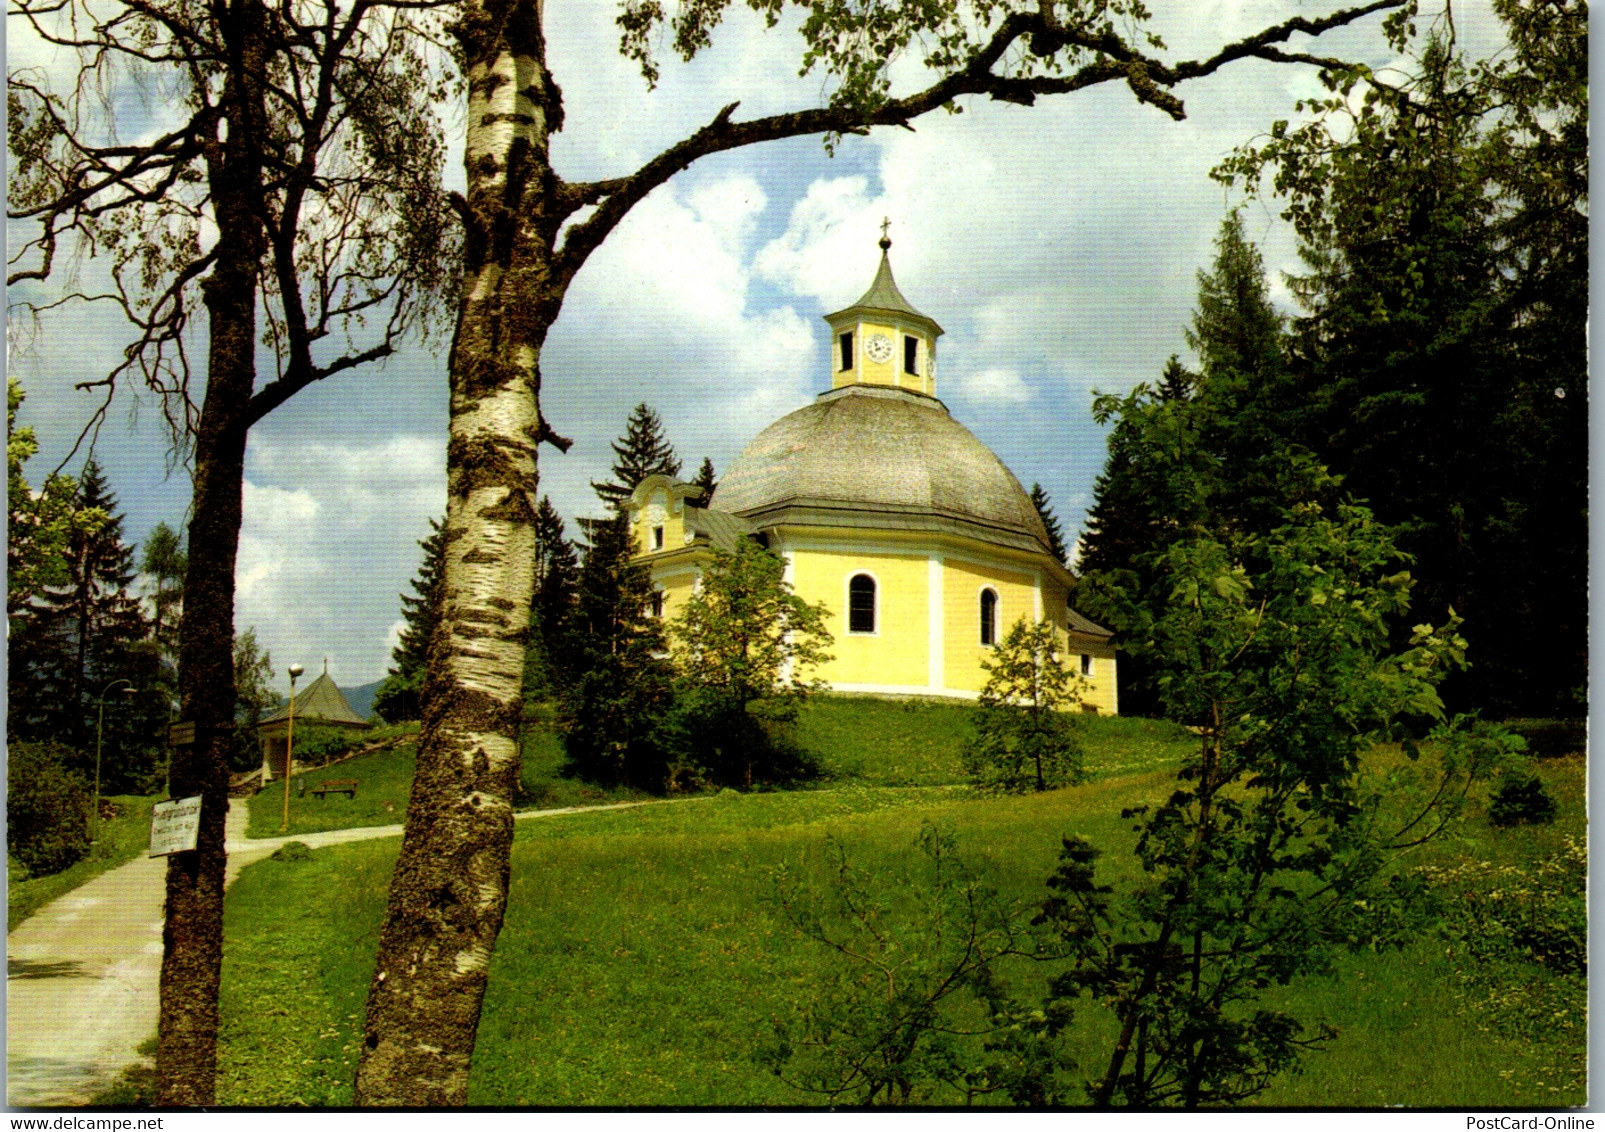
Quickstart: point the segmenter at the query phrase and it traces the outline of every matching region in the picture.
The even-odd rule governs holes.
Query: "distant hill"
[[[359,716],[366,719],[372,714],[372,705],[377,691],[383,681],[377,680],[367,684],[351,687],[342,687],[341,690],[353,711]]]

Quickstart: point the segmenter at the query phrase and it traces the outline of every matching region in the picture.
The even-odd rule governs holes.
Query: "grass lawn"
[[[959,786],[967,781],[962,769],[962,751],[971,734],[972,708],[966,704],[822,695],[805,705],[798,726],[798,741],[818,760],[821,776],[815,786],[826,789],[848,783],[885,787]],[[335,829],[396,824],[404,820],[415,760],[414,738],[410,736],[398,746],[294,777],[291,782],[289,835]],[[1087,716],[1082,734],[1086,767],[1092,780],[1173,764],[1187,750],[1190,736],[1175,724],[1135,718]],[[640,791],[601,787],[563,776],[564,755],[560,737],[547,717],[525,723],[520,809],[546,809],[605,804],[649,797]],[[272,837],[284,832],[282,783],[275,783],[249,801],[249,837]],[[325,779],[359,779],[356,798],[336,794],[318,799],[309,792]]]
[[[107,796],[104,800],[112,802],[118,809],[116,817],[102,823],[99,836],[89,855],[60,873],[29,879],[24,868],[8,855],[8,931],[13,929],[46,904],[84,884],[100,874],[129,861],[148,850],[151,808],[158,798],[146,796]]]
[[[415,730],[395,746],[322,769],[312,769],[291,778],[288,833],[292,835],[336,829],[389,825],[404,822],[415,764],[416,736]],[[564,755],[559,737],[550,726],[537,721],[525,727],[520,809],[592,805],[647,797],[639,792],[598,787],[560,776]],[[247,837],[275,837],[285,832],[283,824],[283,785],[281,780],[249,799],[249,820]],[[356,779],[359,783],[354,799],[338,794],[317,798],[310,793],[324,779]]]
[[[831,957],[792,930],[774,900],[776,868],[815,878],[825,873],[824,838],[838,836],[860,862],[882,871],[908,859],[922,822],[933,820],[956,833],[965,856],[987,858],[990,882],[1021,901],[1039,901],[1061,837],[1080,832],[1108,849],[1105,881],[1131,875],[1129,825],[1119,808],[1161,794],[1173,781],[1164,770],[1147,770],[1042,795],[983,799],[941,783],[894,787],[861,780],[805,792],[709,796],[672,805],[520,823],[515,836],[510,908],[493,963],[470,1090],[471,1103],[487,1105],[792,1105],[816,1103],[768,1074],[753,1058],[777,1018],[794,1017],[829,979]],[[303,862],[265,861],[245,869],[228,898],[218,1100],[230,1105],[348,1104],[362,1011],[396,840],[319,849]],[[1441,941],[1426,936],[1404,952],[1345,957],[1334,976],[1272,989],[1265,1002],[1338,1027],[1340,1037],[1260,1098],[1267,1105],[1517,1107],[1581,1104],[1585,1098],[1574,1068],[1581,1050],[1508,1036],[1463,1003]],[[1583,762],[1569,758],[1539,765],[1562,810],[1555,826],[1495,831],[1478,817],[1423,859],[1530,860],[1583,829]],[[1111,1023],[1088,1005],[1069,1034],[1082,1071],[1091,1076],[1108,1057]],[[1145,734],[1140,721],[1119,721],[1131,728],[1131,754],[1107,731],[1104,753],[1114,763],[1168,758],[1172,740]],[[1038,1000],[1046,971],[1027,967],[1003,972],[1022,1000]],[[940,776],[933,761],[886,773]]]

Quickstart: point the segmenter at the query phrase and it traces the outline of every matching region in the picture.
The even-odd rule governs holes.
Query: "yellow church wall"
[[[805,534],[793,528],[782,538],[791,583],[799,596],[826,605],[834,659],[811,674],[844,691],[881,691],[974,697],[986,683],[982,664],[992,650],[980,644],[980,592],[986,586],[999,593],[998,630],[1000,638],[1019,619],[1045,618],[1054,624],[1067,666],[1080,673],[1086,656],[1092,669],[1081,702],[1101,714],[1118,714],[1116,648],[1106,641],[1069,633],[1064,588],[1054,573],[983,560],[990,555],[971,544],[934,549],[915,532],[875,532],[876,546],[852,546],[858,532],[816,529]],[[663,618],[677,617],[710,559],[707,549],[685,548],[646,558],[656,589],[663,595]],[[848,632],[848,581],[858,572],[869,573],[877,582],[877,627],[874,635]],[[939,594],[940,624],[932,625],[930,597],[934,586]]]
[[[672,573],[653,571],[653,585],[663,596],[663,619],[671,619],[678,615],[687,599],[693,592],[700,572],[692,567]]]
[[[1083,657],[1090,658],[1092,671],[1088,680],[1088,685],[1082,696],[1083,704],[1095,709],[1101,714],[1118,714],[1116,652],[1114,646],[1106,642],[1095,642],[1072,636],[1066,640],[1066,659],[1073,672],[1083,672]]]
[[[837,685],[926,686],[928,682],[927,641],[928,610],[926,557],[797,548],[791,552],[791,582],[796,592],[809,602],[823,602],[828,609],[827,627],[834,637],[834,660],[814,671],[813,675]],[[865,572],[876,580],[876,631],[872,635],[848,632],[848,587],[851,576]]]
[[[999,568],[948,556],[943,569],[943,595],[945,610],[945,685],[949,690],[979,693],[987,677],[980,663],[991,654],[991,647],[980,644],[980,601],[983,588],[991,588],[999,595],[997,630],[1000,639],[1021,617],[1031,622],[1039,617],[1036,578],[1030,573]]]

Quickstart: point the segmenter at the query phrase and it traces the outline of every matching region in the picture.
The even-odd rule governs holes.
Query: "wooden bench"
[[[342,793],[353,800],[360,780],[325,780],[320,782],[319,786],[311,791],[314,796],[324,800],[330,793]]]

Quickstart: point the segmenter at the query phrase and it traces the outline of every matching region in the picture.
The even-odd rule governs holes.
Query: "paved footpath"
[[[81,1105],[139,1059],[136,1048],[156,1033],[166,859],[143,857],[105,873],[42,908],[7,936],[6,1034],[7,1038],[7,1104],[24,1107]],[[401,835],[402,825],[356,828],[262,839],[246,838],[246,806],[235,803],[227,816],[228,881],[245,865],[261,859],[292,839],[316,847]],[[517,821],[666,803],[633,802],[610,805],[520,812]]]

